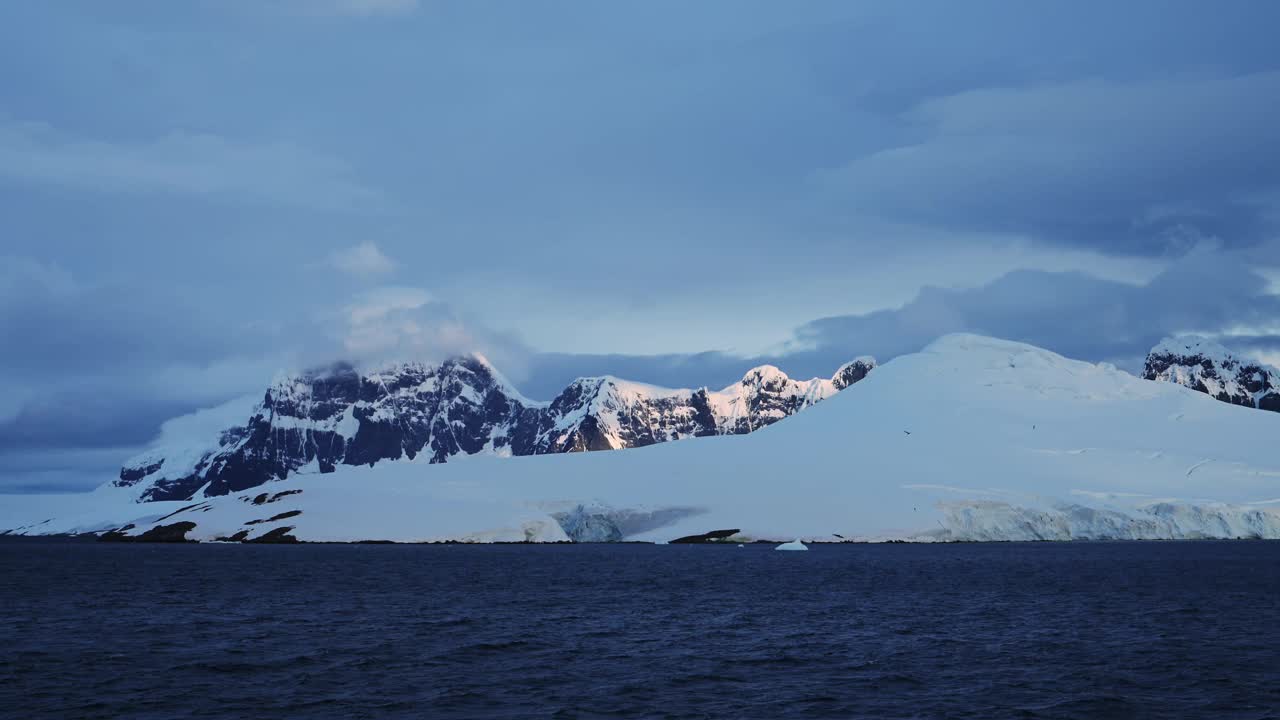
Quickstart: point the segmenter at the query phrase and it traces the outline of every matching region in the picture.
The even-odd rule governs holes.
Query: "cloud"
[[[290,141],[258,141],[236,140],[217,134],[176,131],[151,139],[113,142],[76,137],[43,123],[0,121],[0,179],[29,183],[52,184],[104,192],[165,193],[283,204],[313,209],[372,210],[383,203],[379,193],[353,179],[350,168],[340,159],[309,150]]]
[[[533,399],[550,400],[576,378],[609,375],[671,388],[724,387],[742,378],[746,370],[762,363],[777,360],[784,371],[797,378],[805,372],[796,364],[765,356],[747,357],[716,351],[688,354],[674,353],[654,355],[564,353],[539,353],[529,358],[525,374],[517,384],[521,391]],[[828,376],[836,369],[834,365],[825,371],[815,370],[813,376]]]
[[[315,311],[299,316],[280,306],[250,303],[251,317],[204,304],[207,293],[194,286],[112,283],[86,284],[57,264],[11,255],[0,260],[0,393],[0,486],[25,489],[37,487],[64,488],[96,476],[96,484],[113,477],[121,461],[156,437],[165,421],[247,394],[256,398],[279,372],[295,372],[345,359],[366,366],[406,360],[433,362],[471,351],[483,352],[507,372],[519,376],[527,351],[517,339],[473,323],[421,288],[383,286],[360,294],[344,303],[315,298]],[[104,453],[115,458],[103,465]]]
[[[351,327],[356,328],[381,320],[398,311],[416,310],[435,301],[432,295],[424,289],[411,287],[383,287],[362,294],[343,310]]]
[[[1147,80],[1081,80],[1029,86],[987,87],[921,100],[900,118],[914,139],[855,158],[839,168],[814,173],[820,186],[856,211],[951,227],[1021,233],[1054,241],[1100,248],[1119,253],[1182,254],[1207,237],[1220,239],[1231,247],[1252,245],[1275,236],[1275,206],[1258,190],[1280,186],[1280,167],[1269,160],[1280,155],[1280,127],[1269,120],[1280,112],[1280,71],[1231,76],[1207,74]]]
[[[405,16],[416,12],[421,6],[420,0],[273,0],[265,6],[271,10],[297,15],[368,18]]]
[[[840,364],[865,353],[883,361],[919,350],[942,334],[968,332],[1031,343],[1077,359],[1112,362],[1132,372],[1139,371],[1147,350],[1166,336],[1190,332],[1221,337],[1224,344],[1255,356],[1274,359],[1280,348],[1280,295],[1272,294],[1269,282],[1238,258],[1204,245],[1193,250],[1146,283],[1106,279],[1078,271],[1016,270],[973,288],[926,287],[901,307],[815,319],[795,329],[793,340],[776,353],[745,357],[721,352],[648,356],[545,353],[532,358],[529,379],[521,388],[533,397],[549,397],[575,376],[611,373],[641,381],[676,387],[720,386],[738,379],[746,368],[768,362],[796,377],[829,376]]]
[[[1260,362],[1273,368],[1280,368],[1280,349],[1275,350],[1255,351],[1249,353],[1251,357]],[[1277,341],[1272,344],[1272,348],[1280,348],[1280,339],[1276,339]]]
[[[367,241],[351,247],[335,251],[330,257],[330,262],[333,267],[345,273],[359,277],[369,277],[391,273],[395,268],[395,263],[381,251],[376,244]]]
[[[7,351],[0,356],[0,367],[12,377],[40,377],[66,381],[87,372],[94,374],[132,373],[142,368],[154,370],[158,363],[204,365],[243,351],[247,343],[259,343],[277,339],[272,331],[240,317],[226,315],[205,304],[199,296],[169,283],[115,281],[83,282],[58,266],[26,258],[5,258],[5,269],[0,271],[0,340]]]
[[[88,491],[117,476],[122,458],[129,456],[136,449],[126,447],[114,448],[70,449],[65,448],[20,449],[3,453],[4,472],[0,474],[0,493],[52,493]]]
[[[1199,248],[1144,285],[1104,280],[1080,272],[1013,271],[984,286],[970,289],[927,288],[902,308],[815,320],[796,330],[796,357],[836,357],[863,351],[885,358],[916,350],[940,335],[951,332],[972,332],[1028,342],[1075,358],[1114,362],[1135,371],[1151,346],[1167,335],[1191,332],[1213,335],[1240,328],[1269,328],[1280,315],[1280,296],[1269,294],[1267,281],[1238,259]]]
[[[476,352],[486,355],[507,373],[517,377],[524,374],[524,358],[530,353],[522,342],[510,334],[496,332],[463,317],[449,304],[435,298],[424,289],[411,287],[382,287],[360,294],[342,310],[344,333],[341,340],[343,358],[366,367],[378,367],[402,361],[438,362],[451,357]]]
[[[55,263],[44,262],[30,257],[10,255],[0,255],[0,302],[13,300],[32,293],[56,296],[65,296],[75,292],[77,286],[72,276],[66,269]]]
[[[412,12],[419,8],[419,0],[329,0],[328,4],[336,11],[365,16],[374,15],[394,15]]]
[[[292,322],[280,328],[205,305],[203,289],[190,283],[184,288],[164,283],[117,281],[86,282],[59,265],[24,257],[0,257],[0,364],[0,452],[21,448],[133,447],[149,440],[165,418],[248,391],[258,391],[280,366],[290,364],[321,341],[308,339],[316,332]]]
[[[299,371],[345,359],[368,365],[405,360],[432,362],[472,351],[484,352],[517,376],[527,351],[517,338],[487,329],[421,288],[386,286],[366,291],[343,301],[319,295],[297,305],[310,311],[253,301],[230,310],[206,302],[208,292],[200,286],[163,283],[102,282],[88,285],[58,265],[23,257],[0,257],[0,385],[0,448],[134,446],[152,439],[162,420],[247,393],[259,393],[279,371]]]

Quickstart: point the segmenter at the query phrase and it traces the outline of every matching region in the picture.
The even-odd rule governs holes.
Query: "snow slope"
[[[988,540],[1124,538],[1280,537],[1280,416],[1226,404],[1177,384],[1147,381],[1107,366],[1074,361],[1028,345],[968,335],[952,335],[882,366],[857,385],[786,421],[749,435],[712,437],[695,443],[669,443],[618,452],[498,458],[481,457],[434,467],[405,463],[340,468],[332,474],[298,477],[203,501],[164,520],[137,522],[125,534],[136,536],[158,527],[189,521],[191,539],[252,539],[274,532],[306,540],[667,540],[722,529],[740,529],[733,539]]]
[[[77,493],[0,495],[0,534],[10,533],[20,535],[69,534],[95,533],[117,528],[129,522],[139,523],[158,519],[189,504],[184,502],[162,502],[139,504],[134,493],[105,484],[91,492]]]

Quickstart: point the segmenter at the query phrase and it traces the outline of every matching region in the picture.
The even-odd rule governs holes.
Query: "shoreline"
[[[373,539],[349,541],[313,541],[292,539],[261,542],[230,540],[146,540],[133,537],[106,537],[112,533],[24,535],[0,533],[0,543],[93,544],[101,543],[119,545],[302,545],[329,546],[382,545],[405,546],[616,546],[646,545],[651,546],[775,546],[789,541],[783,540],[755,540],[742,542],[720,541],[696,542],[657,542],[640,540],[606,541],[508,541],[474,542],[459,540],[427,541],[398,541]],[[1223,538],[1204,537],[1200,538],[1076,538],[1065,540],[1046,539],[1000,540],[888,540],[878,541],[856,540],[804,540],[806,546],[864,546],[905,545],[910,546],[1035,544],[1040,545],[1173,543],[1228,542],[1280,542],[1277,538],[1247,537]]]

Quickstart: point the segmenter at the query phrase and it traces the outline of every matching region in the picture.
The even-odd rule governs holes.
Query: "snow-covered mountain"
[[[556,454],[502,459],[482,456],[429,468],[419,463],[380,463],[375,467],[339,465],[332,474],[295,476],[246,491],[187,502],[136,503],[132,488],[109,487],[75,498],[11,497],[0,503],[0,526],[26,533],[82,531],[117,526],[126,538],[262,541],[342,541],[649,540],[662,542],[709,533],[733,540],[1022,540],[1280,537],[1280,414],[1242,411],[1175,383],[1147,381],[1109,366],[1074,361],[1028,345],[968,335],[951,335],[879,367],[856,385],[786,421],[748,435],[729,435],[609,453]]]
[[[438,365],[404,364],[366,375],[347,365],[278,380],[256,404],[242,401],[167,425],[159,443],[126,463],[114,484],[135,489],[141,501],[182,500],[226,495],[299,474],[330,473],[340,466],[370,465],[402,459],[441,463],[460,455],[518,456],[632,448],[692,437],[748,433],[796,413],[863,379],[876,363],[870,358],[859,358],[839,368],[831,379],[793,380],[776,367],[766,365],[750,370],[741,381],[718,391],[659,388],[609,376],[577,379],[548,404],[527,399],[480,355],[452,359]]]
[[[1199,336],[1181,336],[1166,339],[1152,348],[1146,360],[1142,376],[1147,379],[1175,383],[1207,394],[1223,402],[1273,411],[1280,411],[1280,369],[1244,360],[1219,344]]]

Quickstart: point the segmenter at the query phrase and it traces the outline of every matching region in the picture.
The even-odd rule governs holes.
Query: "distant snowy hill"
[[[1280,371],[1275,368],[1243,360],[1219,344],[1198,336],[1184,336],[1166,339],[1154,347],[1148,355],[1142,376],[1147,379],[1175,383],[1208,394],[1223,402],[1273,411],[1280,411]]]
[[[659,388],[608,376],[578,379],[547,404],[528,400],[481,356],[451,359],[439,365],[404,364],[364,376],[348,365],[274,382],[260,401],[243,400],[169,422],[155,445],[125,464],[115,485],[134,489],[142,501],[182,500],[226,495],[299,474],[329,473],[341,466],[370,465],[401,459],[441,463],[460,455],[520,456],[631,448],[693,437],[745,434],[794,414],[863,379],[876,363],[870,358],[860,358],[840,367],[831,379],[794,380],[772,365],[751,369],[740,382],[718,391]]]
[[[606,453],[558,454],[500,459],[484,455],[436,466],[405,462],[337,467],[332,474],[299,475],[244,491],[186,502],[136,503],[132,488],[108,487],[75,499],[7,498],[0,506],[0,525],[28,533],[99,529],[115,523],[125,538],[255,541],[503,541],[670,540],[707,533],[730,540],[1019,540],[1280,537],[1280,414],[1247,411],[1174,383],[1148,381],[1108,366],[1075,361],[1028,345],[969,335],[951,335],[881,366],[856,385],[786,421],[755,432]]]

